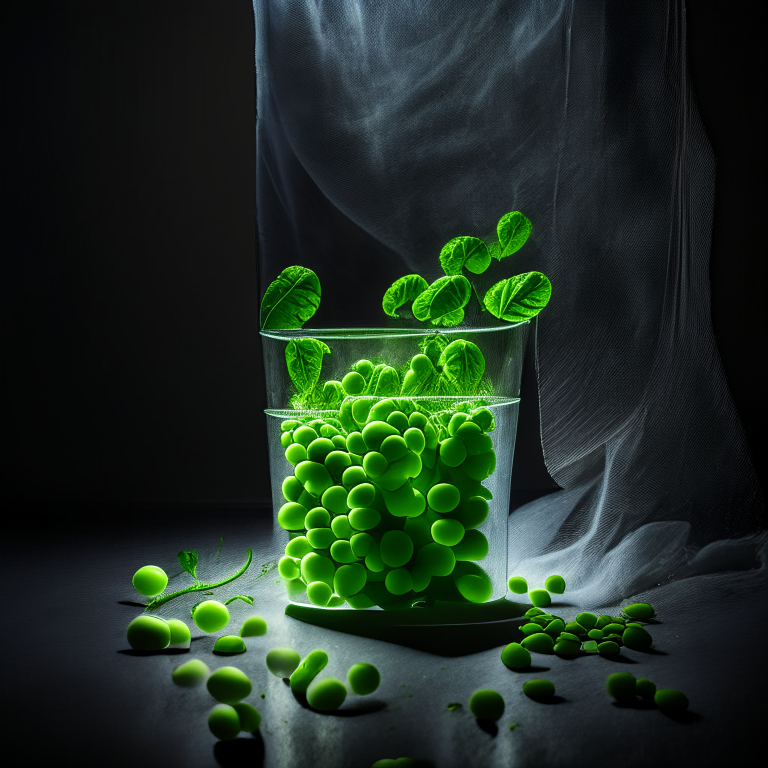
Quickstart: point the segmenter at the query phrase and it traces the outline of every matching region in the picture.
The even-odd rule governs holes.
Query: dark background
[[[255,235],[255,117],[252,8],[248,0],[139,2],[2,3],[2,367],[3,499],[51,517],[66,506],[70,521],[108,504],[144,505],[160,510],[205,503],[266,507],[270,499],[263,411],[266,402],[258,330],[257,249]],[[767,130],[764,95],[765,48],[746,9],[713,0],[699,0],[688,7],[690,69],[699,108],[718,161],[712,257],[713,324],[727,379],[765,489],[766,463],[760,426],[764,397],[758,371],[764,352],[764,227]],[[530,355],[524,374],[513,489],[519,502],[556,487],[544,468],[539,438],[536,380]]]

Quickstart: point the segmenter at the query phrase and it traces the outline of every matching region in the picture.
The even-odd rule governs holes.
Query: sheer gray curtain
[[[393,279],[411,271],[438,278],[440,246],[459,233],[491,237],[499,216],[521,209],[533,222],[532,237],[500,276],[536,269],[551,277],[553,299],[539,318],[535,342],[544,454],[548,469],[563,490],[525,506],[510,517],[510,569],[535,582],[556,571],[567,578],[571,599],[604,604],[692,573],[754,567],[761,539],[756,535],[762,503],[741,428],[731,402],[711,330],[708,266],[715,163],[696,111],[686,71],[684,2],[617,3],[597,0],[411,0],[255,0],[257,88],[257,210],[262,284],[295,262],[320,274],[324,302],[313,321],[317,326],[381,325],[380,296]]]

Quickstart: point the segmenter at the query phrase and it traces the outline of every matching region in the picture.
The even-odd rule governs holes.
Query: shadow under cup
[[[300,577],[289,579],[290,563],[280,572],[290,603],[319,606],[308,595],[302,553],[320,555],[332,563],[337,575],[350,556],[335,561],[330,548],[309,548],[306,529],[285,530],[278,522],[277,512],[291,501],[284,493],[284,480],[295,476],[298,468],[286,458],[285,436],[288,422],[308,422],[329,418],[338,426],[340,409],[299,409],[289,407],[296,391],[286,365],[286,349],[292,340],[310,338],[323,342],[331,351],[323,356],[321,380],[341,380],[359,360],[370,360],[374,365],[384,363],[398,371],[401,383],[410,363],[427,337],[440,336],[447,345],[459,339],[477,345],[485,360],[485,371],[478,391],[432,395],[347,396],[345,403],[365,399],[369,405],[393,399],[404,412],[423,411],[440,432],[440,439],[433,452],[436,473],[432,484],[449,482],[452,470],[442,463],[441,445],[452,436],[440,423],[456,413],[485,408],[493,415],[494,428],[486,431],[496,457],[492,473],[481,480],[481,494],[487,499],[488,514],[483,523],[472,527],[471,540],[487,540],[487,552],[463,552],[461,542],[450,548],[456,555],[456,566],[449,575],[432,575],[428,587],[395,595],[388,589],[386,577],[392,566],[378,572],[367,569],[367,557],[356,559],[358,577],[364,568],[367,576],[364,587],[356,595],[345,595],[346,601],[336,597],[338,583],[331,577],[325,579],[335,592],[328,608],[400,609],[446,602],[483,602],[503,598],[507,592],[507,531],[511,477],[518,416],[522,365],[530,322],[480,329],[304,329],[261,332],[267,382],[267,430],[274,515],[274,547],[282,553],[293,539],[301,539],[290,550]],[[430,543],[431,521],[442,518],[427,505],[421,516],[421,538],[413,537],[413,555],[402,567],[416,577],[421,562],[419,550]],[[367,530],[378,546],[385,532],[416,527],[407,517],[389,516],[383,503],[378,505],[385,519],[373,529]],[[323,505],[321,493],[311,497],[304,494],[304,505],[316,509]],[[455,517],[473,492],[456,482],[462,498],[456,513],[444,517]],[[359,423],[351,426],[348,415],[341,436],[363,428]],[[476,593],[462,587],[481,578],[484,586]],[[429,463],[427,448],[420,456]],[[468,575],[474,578],[460,583],[458,579]],[[337,517],[338,510],[329,512],[330,519]],[[367,481],[376,486],[380,495],[376,478]],[[424,497],[429,495],[423,483]]]

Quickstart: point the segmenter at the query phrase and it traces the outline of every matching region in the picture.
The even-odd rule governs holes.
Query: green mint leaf
[[[501,247],[499,243],[492,243],[487,245],[491,258],[500,261],[502,257],[502,251]]]
[[[460,325],[464,317],[464,309],[458,309],[431,321],[433,325],[439,327],[451,327]]]
[[[497,233],[501,250],[499,259],[506,257],[514,253],[524,245],[530,234],[532,227],[530,220],[525,217],[522,213],[516,211],[505,214],[498,223],[497,228]]]
[[[236,600],[241,600],[252,606],[254,605],[254,598],[250,596],[246,595],[237,595],[230,598],[226,600],[224,604],[227,605],[231,603]]]
[[[285,357],[289,375],[301,397],[305,397],[310,395],[319,381],[322,367],[323,354],[330,354],[330,350],[326,344],[313,338],[292,339],[285,348]]]
[[[385,313],[391,317],[398,318],[397,310],[409,302],[414,300],[428,288],[428,283],[424,278],[416,274],[410,274],[399,279],[386,291],[382,301],[382,306]]]
[[[438,362],[438,368],[442,368],[440,375],[443,385],[458,394],[472,394],[479,384],[485,371],[485,359],[479,347],[471,342],[459,339],[448,345],[443,351]]]
[[[437,372],[431,360],[422,354],[413,357],[410,368],[405,374],[400,395],[410,397],[418,395],[428,395],[433,391],[436,378]]]
[[[450,316],[447,320],[449,325],[455,325],[456,311],[462,309],[468,303],[471,296],[471,285],[464,275],[452,275],[440,278],[430,285],[413,303],[413,313],[415,318],[422,321],[429,320],[436,324],[446,315]]]
[[[312,270],[299,266],[292,266],[285,269],[267,288],[261,303],[261,326],[263,330],[300,328],[315,312],[320,304],[321,292],[319,279]]]
[[[433,364],[436,364],[443,350],[448,344],[447,340],[442,335],[432,335],[426,337],[419,342],[419,347],[422,353],[429,357]]]
[[[196,574],[196,570],[198,559],[198,553],[194,550],[187,551],[180,551],[177,555],[178,559],[183,570],[193,577],[196,583],[198,582],[198,578]]]
[[[398,394],[400,387],[400,381],[397,371],[392,367],[385,364],[380,364],[375,367],[367,384],[364,394],[389,397]]]
[[[529,272],[503,280],[496,284],[489,290],[484,299],[485,306],[491,314],[500,319],[510,322],[521,322],[530,319],[538,314],[547,304],[551,295],[551,284],[548,278],[540,272]]]
[[[452,239],[443,248],[440,254],[440,261],[446,275],[460,275],[464,267],[474,274],[481,274],[487,269],[491,262],[491,255],[487,246],[480,238],[465,236],[461,236]]]
[[[325,382],[323,386],[321,404],[323,409],[328,410],[337,409],[345,398],[346,394],[340,381],[330,380]]]

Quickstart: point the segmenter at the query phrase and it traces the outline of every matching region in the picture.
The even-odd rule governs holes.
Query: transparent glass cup
[[[350,559],[334,560],[335,548],[308,550],[306,528],[285,529],[278,521],[278,510],[299,501],[284,493],[284,481],[301,472],[286,456],[286,435],[295,433],[294,422],[313,423],[316,430],[329,418],[343,437],[364,428],[364,422],[352,423],[349,416],[357,400],[366,408],[388,401],[408,415],[414,411],[425,413],[442,437],[434,451],[442,468],[431,483],[421,486],[426,500],[430,488],[439,482],[454,482],[453,470],[442,463],[444,442],[452,436],[447,425],[456,413],[465,413],[469,421],[475,420],[487,427],[488,415],[480,415],[478,409],[486,409],[493,416],[494,428],[485,430],[495,453],[495,467],[481,482],[481,495],[487,500],[488,516],[482,523],[470,526],[487,540],[487,554],[471,552],[467,561],[460,544],[451,548],[460,558],[451,575],[433,575],[426,589],[390,594],[387,580],[368,569],[366,556],[354,560],[367,571],[366,586],[356,595],[337,596],[339,583],[328,579],[334,595],[326,607],[403,609],[410,606],[462,601],[483,602],[503,597],[507,591],[507,529],[511,475],[517,423],[522,365],[530,322],[491,328],[471,329],[304,329],[261,332],[267,383],[267,432],[274,513],[274,540],[281,554],[293,539],[302,539],[290,550],[298,578],[289,579],[290,562],[281,571],[290,602],[308,605],[322,605],[327,589],[314,587],[311,598],[307,591],[308,579],[302,568],[302,548],[331,560],[337,571]],[[340,407],[310,407],[290,377],[285,352],[292,340],[311,338],[323,343],[329,351],[322,356],[322,371],[316,388],[319,392],[324,381],[340,381],[360,361],[370,361],[374,366],[384,364],[395,370],[402,387],[412,359],[428,339],[438,337],[441,348],[458,340],[470,343],[480,349],[486,365],[481,383],[470,391],[442,391],[437,394],[365,393],[346,394]],[[423,540],[414,538],[414,554],[404,566],[416,579]],[[382,530],[415,525],[400,519],[367,531],[380,545]],[[300,497],[306,509],[324,505],[318,488],[315,495]],[[468,502],[462,485],[460,508],[444,517],[456,517]],[[421,517],[440,518],[428,504]],[[349,451],[353,464],[366,457]],[[420,454],[426,472],[429,449]],[[482,587],[475,591],[464,587],[482,582]],[[419,480],[412,477],[407,481],[417,488]],[[436,380],[443,374],[435,364]],[[367,482],[377,486],[378,480],[368,478]],[[421,530],[431,531],[426,522]],[[386,506],[379,506],[385,518]],[[338,515],[330,510],[332,520]],[[332,482],[342,485],[338,477]]]

